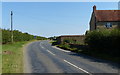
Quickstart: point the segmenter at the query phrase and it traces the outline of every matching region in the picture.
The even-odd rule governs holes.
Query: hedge
[[[89,32],[86,36],[85,43],[88,44],[90,51],[94,51],[104,53],[113,55],[118,56],[119,54],[118,55],[120,48],[120,30],[119,29],[115,29],[113,30],[109,30],[97,31],[97,30]]]
[[[14,42],[21,41],[27,41],[35,39],[40,40],[47,39],[45,37],[37,36],[32,35],[27,33],[23,33],[18,30],[14,30],[13,33],[14,38],[13,36],[13,38]],[[3,44],[10,43],[11,43],[11,30],[7,29],[1,29],[2,31],[2,42]]]

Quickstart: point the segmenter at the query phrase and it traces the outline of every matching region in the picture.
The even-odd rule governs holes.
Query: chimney
[[[93,8],[93,12],[96,11],[96,5],[94,5]]]

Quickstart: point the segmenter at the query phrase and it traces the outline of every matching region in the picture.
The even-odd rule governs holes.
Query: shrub
[[[65,49],[69,49],[70,47],[70,45],[68,44],[59,44],[59,47]]]
[[[64,38],[63,43],[70,43],[70,40],[69,39],[65,39]]]
[[[119,42],[120,44],[120,30],[116,29],[112,30],[107,30],[99,31],[95,30],[97,31],[92,31],[87,34],[85,39],[85,43],[88,44],[90,50],[93,51],[105,53],[109,54],[108,53],[113,55],[114,54],[118,55],[118,53],[120,49]]]
[[[71,44],[81,44],[80,41],[76,41],[76,39],[72,39],[68,38],[69,39],[64,39],[63,42],[64,45],[66,43]]]
[[[34,35],[29,34],[27,33],[23,33],[17,30],[14,30],[13,33],[14,36],[13,37],[14,42],[21,41],[27,41],[35,39],[40,40],[47,39],[45,37],[35,36],[38,38],[34,38]],[[11,31],[8,29],[1,29],[2,31],[2,42],[3,44],[10,43],[11,43]]]

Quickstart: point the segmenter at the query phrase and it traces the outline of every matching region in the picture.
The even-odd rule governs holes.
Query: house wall
[[[118,22],[118,28],[120,28],[120,22]]]
[[[93,12],[91,17],[90,24],[90,31],[95,30],[95,14]]]
[[[97,30],[102,29],[107,29],[109,28],[106,28],[105,24],[106,26],[106,23],[109,23],[107,22],[97,22],[96,24],[96,28]],[[118,28],[120,27],[118,22],[109,22],[110,23],[112,24],[112,27],[110,28],[109,29],[113,29]]]

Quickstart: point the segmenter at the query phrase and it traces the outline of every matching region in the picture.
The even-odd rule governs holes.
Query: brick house
[[[67,40],[72,40],[76,42],[79,42],[84,43],[85,35],[64,35],[57,37],[57,41],[59,45],[60,44],[64,42],[64,40],[69,39]]]
[[[103,29],[107,29],[120,28],[120,10],[96,10],[96,6],[94,4],[93,9],[93,10],[90,21],[90,31],[98,29],[97,30]]]

